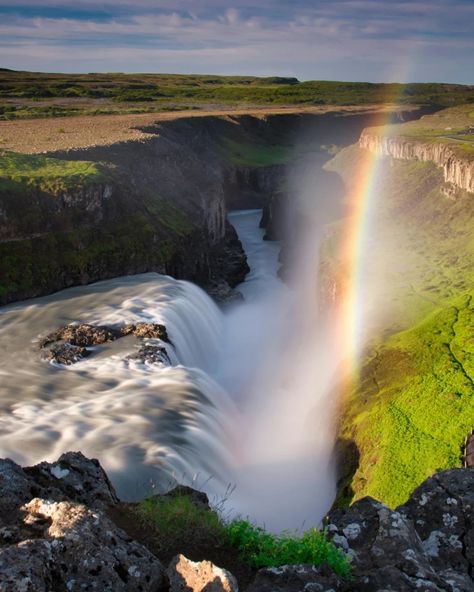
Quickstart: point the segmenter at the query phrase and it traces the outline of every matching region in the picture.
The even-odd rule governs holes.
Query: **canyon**
[[[23,156],[44,172],[56,162],[91,168],[73,183],[54,178],[11,179],[0,186],[0,303],[11,305],[2,309],[5,393],[2,450],[21,464],[32,464],[74,448],[75,437],[88,455],[101,453],[120,496],[135,499],[127,493],[127,481],[142,479],[141,459],[151,457],[162,479],[218,462],[230,443],[222,417],[233,418],[233,446],[256,454],[243,488],[255,502],[255,515],[276,514],[268,500],[282,492],[275,529],[292,528],[298,511],[322,498],[320,517],[336,502],[324,522],[333,544],[352,557],[355,581],[343,581],[326,570],[285,567],[260,571],[248,590],[409,590],[472,590],[471,468],[461,469],[463,444],[472,427],[473,354],[468,335],[473,317],[471,225],[474,218],[472,161],[450,145],[382,135],[372,126],[373,111],[215,115],[151,122],[139,129],[140,138]],[[117,495],[97,463],[69,453],[55,463],[22,469],[11,460],[2,461],[3,489],[17,483],[20,494],[6,496],[16,515],[27,515],[28,528],[5,535],[2,551],[9,578],[15,557],[25,557],[25,537],[48,558],[48,576],[34,563],[27,578],[53,577],[70,586],[59,565],[73,553],[74,528],[94,520],[113,530],[107,518],[93,513],[118,504]],[[380,157],[373,192],[374,203],[363,280],[368,338],[359,359],[360,371],[351,384],[342,384],[342,356],[320,319],[331,319],[350,281],[347,263],[340,255],[353,188],[358,186],[360,172],[373,165],[374,156]],[[90,352],[86,362],[74,359],[71,369],[44,363],[32,341],[68,322],[100,324],[107,326],[166,326],[169,336],[138,350],[149,358],[128,357],[132,335]],[[177,558],[167,571],[157,558],[118,532],[119,556],[99,559],[115,589],[151,589],[139,578],[149,576],[155,589],[170,589],[178,565],[186,565],[186,558]],[[283,437],[288,424],[277,418],[300,418],[318,442],[312,457],[299,456],[301,468],[290,458],[284,484],[279,473],[266,489],[259,489],[269,447],[286,454],[294,443]],[[89,499],[79,495],[81,481],[62,487],[77,462],[102,485]],[[81,412],[82,421],[54,448],[45,443],[69,413]],[[139,451],[135,458],[124,447],[118,425],[124,425],[124,408],[133,411],[128,437]],[[63,387],[73,395],[54,406],[52,382],[58,372],[68,372]],[[393,109],[391,123],[419,118],[425,111]],[[274,419],[282,439],[258,451]],[[93,525],[86,527],[94,551],[108,544]],[[40,365],[45,401],[34,399],[34,373]],[[297,278],[302,292],[297,299],[281,297]],[[256,286],[262,280],[270,299],[255,301]],[[202,286],[227,312],[223,313],[196,287],[183,280]],[[289,525],[282,521],[291,496],[295,512]],[[10,372],[20,351],[30,365]],[[260,218],[261,234],[249,233],[245,216],[256,226]],[[225,347],[216,337],[221,322],[228,337]],[[164,421],[158,414],[168,395],[171,402]],[[247,378],[257,366],[264,378],[251,383]],[[310,464],[323,479],[322,483],[307,477]],[[126,554],[140,556],[140,576]],[[111,422],[94,423],[106,408]],[[303,430],[293,429],[298,452]],[[93,401],[83,397],[96,380]],[[261,247],[261,238],[282,241]],[[332,451],[335,430],[337,434],[335,466]],[[254,404],[244,416],[245,397]],[[174,421],[181,435],[168,428]],[[65,544],[54,544],[58,532]],[[233,587],[231,576],[221,586]],[[314,344],[315,327],[321,332]]]

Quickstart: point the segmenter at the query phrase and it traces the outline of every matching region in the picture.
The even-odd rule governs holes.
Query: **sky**
[[[474,83],[474,0],[236,0],[229,2],[218,0],[105,0],[101,2],[89,0],[0,0],[0,67],[37,71],[62,72],[150,72],[296,76],[301,80],[400,81]]]

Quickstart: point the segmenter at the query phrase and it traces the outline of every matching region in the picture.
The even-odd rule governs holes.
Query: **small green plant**
[[[190,541],[202,549],[215,547],[236,551],[243,562],[255,569],[263,567],[275,567],[291,564],[311,564],[316,566],[326,563],[334,572],[343,577],[350,577],[350,564],[348,558],[328,540],[324,531],[320,532],[312,527],[300,536],[290,533],[274,535],[246,520],[223,521],[215,511],[211,510],[205,505],[195,501],[188,495],[169,495],[150,498],[138,504],[137,511],[139,518],[151,526],[156,535],[159,547],[166,553],[173,549],[173,553],[184,552]]]
[[[139,504],[137,509],[139,517],[152,524],[164,548],[171,548],[178,547],[182,541],[191,540],[196,544],[200,542],[205,546],[209,544],[220,545],[225,544],[225,529],[216,512],[210,510],[203,504],[197,504],[187,495],[178,495],[174,496],[158,496],[144,500]]]
[[[313,527],[299,536],[289,533],[284,533],[280,535],[275,535],[244,520],[234,520],[225,527],[231,544],[240,550],[242,558],[256,568],[267,567],[277,567],[282,565],[303,564],[320,565],[325,562],[340,576],[346,577],[350,576],[350,564],[346,555],[334,546],[332,542],[328,540],[324,531],[319,531]]]

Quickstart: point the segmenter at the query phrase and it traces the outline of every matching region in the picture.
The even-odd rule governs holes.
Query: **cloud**
[[[45,70],[60,69],[68,71],[88,70],[159,71],[259,74],[275,74],[296,75],[303,79],[314,78],[389,80],[395,73],[406,72],[425,80],[469,81],[469,54],[474,48],[471,26],[474,15],[474,6],[462,0],[402,1],[383,2],[372,0],[296,0],[292,3],[275,0],[235,0],[231,6],[217,0],[181,0],[156,2],[151,0],[103,0],[100,4],[102,14],[95,14],[98,5],[88,0],[69,2],[62,0],[10,1],[0,0],[1,23],[0,28],[0,49],[4,66]],[[81,48],[71,53],[71,47]]]

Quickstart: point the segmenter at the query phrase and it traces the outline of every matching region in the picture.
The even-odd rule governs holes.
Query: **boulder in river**
[[[114,326],[94,325],[84,323],[67,325],[55,331],[40,339],[39,346],[46,354],[47,359],[63,365],[72,365],[93,354],[92,347],[104,344],[129,335],[133,335],[141,340],[148,339],[157,339],[171,344],[165,326],[159,323],[137,322],[139,323],[128,323],[118,327]],[[130,358],[153,363],[161,363],[165,365],[171,365],[166,349],[157,345],[147,344],[139,349],[138,353],[130,356]]]
[[[60,342],[66,342],[73,346],[86,347],[103,344],[116,339],[119,333],[109,327],[82,323],[80,324],[69,324],[49,334],[40,341],[40,347],[43,348],[53,343]]]
[[[167,352],[165,348],[161,346],[153,344],[145,344],[140,347],[136,353],[129,356],[128,355],[128,359],[135,360],[143,363],[154,364],[160,364],[166,366],[170,366],[171,362]]]

